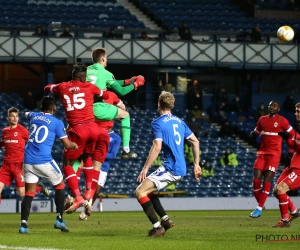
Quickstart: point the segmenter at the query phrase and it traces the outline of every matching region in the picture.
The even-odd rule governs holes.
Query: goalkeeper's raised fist
[[[137,90],[138,87],[143,86],[145,82],[145,78],[141,75],[139,75],[133,84],[134,84],[135,91],[136,90]]]
[[[135,80],[139,77],[138,76],[134,76],[129,79],[125,79],[124,82],[125,86],[127,86],[131,84],[134,84]]]

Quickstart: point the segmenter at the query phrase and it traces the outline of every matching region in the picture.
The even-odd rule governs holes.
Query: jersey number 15
[[[71,99],[68,95],[64,95],[64,96],[65,101],[66,99],[67,105],[66,111],[73,111],[75,107],[75,109],[81,109],[85,107],[86,102],[82,97],[86,96],[85,95],[84,93],[73,94],[73,104],[72,106]]]

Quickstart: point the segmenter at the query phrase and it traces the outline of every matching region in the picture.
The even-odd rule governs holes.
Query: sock
[[[28,228],[28,225],[26,220],[21,220],[21,226],[25,228]]]
[[[153,192],[149,194],[148,193],[148,197],[152,203],[155,211],[160,217],[161,218],[167,215],[166,214],[166,213],[163,207],[162,206],[160,201],[157,195],[156,196]]]
[[[26,221],[26,228],[27,226],[27,222],[29,217],[31,206],[32,201],[34,197],[35,196],[31,196],[25,195],[25,196],[22,201],[21,206],[21,221]],[[21,225],[25,227],[25,225],[22,225],[22,222]]]
[[[40,192],[42,189],[40,186],[36,186],[36,192]]]
[[[82,169],[83,168],[78,168],[76,172],[77,177],[78,181],[79,183],[80,181],[81,175]]]
[[[92,176],[92,183],[91,187],[92,193],[92,197],[93,197],[95,193],[98,186],[98,181],[100,173],[100,171],[96,170],[93,169]]]
[[[297,212],[297,208],[292,201],[291,201],[289,196],[287,194],[288,206],[288,210],[291,211],[289,212],[293,214]]]
[[[152,203],[148,197],[149,196],[144,196],[146,197],[143,197],[138,200],[141,205],[142,206],[144,211],[148,218],[154,226],[159,221],[157,217]]]
[[[259,207],[263,207],[267,198],[269,195],[271,187],[271,182],[264,182],[263,189],[262,193],[261,191],[259,202],[258,205]]]
[[[92,159],[93,158],[89,157],[85,159],[84,160],[83,172],[85,176],[86,188],[87,189],[91,189],[92,184],[93,172],[93,164]]]
[[[121,130],[123,145],[123,147],[129,147],[130,136],[131,132],[130,123],[130,117],[128,114],[128,116],[121,120]]]
[[[76,197],[81,195],[80,192],[78,185],[78,181],[77,176],[74,171],[72,167],[73,166],[65,166],[63,170],[64,172],[66,181],[69,187],[72,191],[75,196]]]
[[[257,179],[253,179],[253,192],[255,197],[257,201],[258,204],[260,198],[261,192],[261,180]]]
[[[64,189],[59,189],[55,190],[55,197],[56,211],[57,215],[56,219],[60,221],[61,222],[63,222],[63,218],[64,204]]]
[[[287,196],[288,197],[286,193],[282,194],[278,194],[279,206],[281,215],[281,219],[283,220],[287,220],[289,218],[288,209],[288,200]]]
[[[129,153],[130,152],[130,148],[128,146],[124,146],[123,149],[126,153]]]

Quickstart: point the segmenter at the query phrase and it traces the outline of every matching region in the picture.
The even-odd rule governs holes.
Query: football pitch
[[[295,219],[290,228],[271,228],[279,219],[280,215],[278,210],[265,210],[261,218],[253,219],[248,216],[251,211],[171,211],[167,213],[176,225],[163,236],[158,238],[147,237],[147,233],[151,228],[151,224],[143,212],[94,212],[88,221],[80,221],[78,217],[79,213],[65,214],[64,218],[67,225],[70,229],[70,233],[63,233],[53,227],[55,219],[55,213],[31,213],[29,220],[29,234],[19,234],[20,214],[0,214],[0,249],[36,250],[81,249],[91,250],[96,249],[124,249],[128,250],[137,249],[145,250],[150,249],[178,249],[182,250],[189,249],[241,249],[245,250],[252,249],[298,249],[300,244],[300,219]]]

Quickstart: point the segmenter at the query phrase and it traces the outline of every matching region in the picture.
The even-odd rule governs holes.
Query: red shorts
[[[95,144],[98,137],[98,127],[96,123],[92,122],[91,123],[83,124],[72,127],[69,131],[68,136],[69,140],[76,143],[78,146],[78,150],[70,149],[68,149],[64,150],[64,157],[71,160],[76,160],[83,153],[92,154],[94,150]]]
[[[278,184],[283,181],[288,185],[291,190],[295,190],[299,188],[300,188],[300,169],[298,168],[292,168],[288,167],[284,169],[277,181],[276,184]]]
[[[99,135],[98,133],[98,138],[96,144],[93,155],[92,156],[93,159],[102,163],[105,161],[106,156],[108,152],[109,142],[110,144],[110,138],[107,131],[99,127],[98,129]]]
[[[20,188],[21,187],[25,187],[24,177],[22,168],[23,164],[22,162],[20,163],[5,163],[5,161],[2,165],[2,166],[0,169],[0,182],[4,183],[5,186],[10,186],[13,180],[15,180],[16,186],[16,187]]]
[[[262,172],[266,171],[270,171],[274,173],[275,173],[279,165],[280,159],[281,158],[273,155],[258,155],[255,161],[254,165],[254,169],[257,169],[262,171]]]

